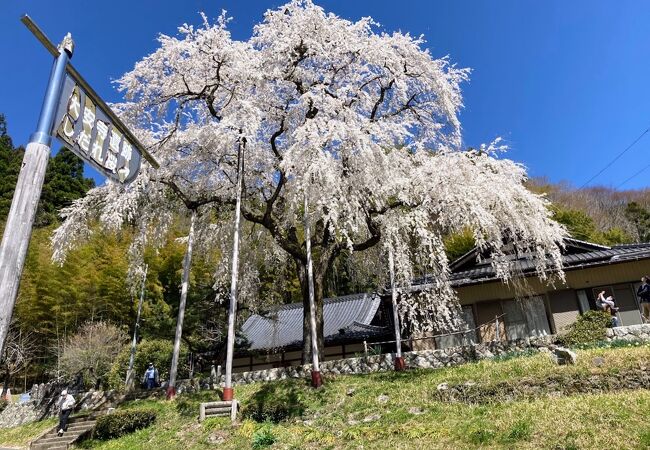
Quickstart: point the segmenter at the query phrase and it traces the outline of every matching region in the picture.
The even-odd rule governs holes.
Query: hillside
[[[645,242],[650,241],[650,188],[635,190],[619,190],[602,186],[590,186],[578,189],[567,183],[553,183],[543,178],[537,178],[529,181],[528,186],[533,191],[546,194],[553,205],[553,210],[555,219],[566,226],[574,238],[610,245],[633,242]]]
[[[647,365],[650,358],[650,345],[635,347],[601,348],[578,351],[578,363],[574,366],[556,366],[546,354],[525,354],[440,370],[424,370],[356,376],[328,377],[324,388],[314,392],[303,380],[266,383],[237,387],[236,392],[243,405],[241,422],[232,428],[228,419],[212,419],[197,423],[198,402],[216,398],[215,394],[208,392],[181,396],[174,402],[146,400],[125,404],[121,408],[151,408],[158,412],[156,425],[112,441],[86,441],[82,447],[96,449],[205,449],[218,447],[222,449],[273,448],[292,449],[485,448],[553,448],[562,449],[647,448],[650,444],[650,427],[647,422],[650,405],[650,391],[645,389],[618,389],[618,382],[640,387],[648,384]],[[11,430],[0,437],[0,445],[25,444],[34,425]],[[447,394],[461,385],[460,391],[472,392],[472,403],[460,397],[450,402]],[[261,422],[259,412],[266,412],[277,419],[288,414],[286,420]]]

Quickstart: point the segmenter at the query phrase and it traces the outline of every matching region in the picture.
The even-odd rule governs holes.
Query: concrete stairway
[[[96,422],[93,417],[84,416],[80,417],[70,417],[67,431],[60,437],[57,435],[58,425],[51,429],[46,433],[30,443],[30,449],[35,449],[61,450],[68,449],[70,445],[79,440],[88,436],[94,427]]]

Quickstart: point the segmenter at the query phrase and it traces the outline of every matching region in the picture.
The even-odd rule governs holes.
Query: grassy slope
[[[602,372],[616,373],[627,368],[650,365],[650,346],[636,348],[580,350],[577,366],[555,366],[545,354],[498,361],[485,361],[460,367],[432,371],[420,370],[402,374],[390,373],[355,376],[327,377],[325,388],[316,392],[306,387],[305,381],[288,381],[236,387],[237,397],[246,405],[253,398],[297,398],[307,409],[303,417],[278,424],[260,424],[247,419],[233,429],[227,419],[210,419],[199,425],[196,419],[199,401],[215,398],[211,392],[181,397],[175,403],[150,401],[134,402],[124,408],[145,406],[157,409],[159,416],[155,426],[109,442],[89,441],[84,447],[102,449],[206,449],[210,448],[247,449],[263,428],[276,438],[273,448],[355,449],[408,448],[594,448],[650,448],[650,391],[643,390],[594,395],[578,395],[558,398],[546,397],[534,400],[478,406],[436,402],[432,395],[439,383],[461,383],[471,380],[482,386],[505,380],[535,379],[558,373],[583,374]],[[596,355],[604,358],[604,364],[596,368],[591,362]],[[378,400],[381,395],[389,396],[385,403]],[[0,432],[0,444],[5,437]],[[374,415],[381,415],[367,422]]]
[[[0,446],[17,446],[24,445],[41,434],[46,430],[52,427],[56,424],[57,420],[52,418],[39,422],[32,423],[18,427],[6,429],[0,429]]]

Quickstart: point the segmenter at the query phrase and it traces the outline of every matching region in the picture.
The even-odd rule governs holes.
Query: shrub
[[[264,426],[256,431],[253,435],[252,440],[252,449],[259,449],[273,445],[277,438],[273,435],[272,431],[269,426]]]
[[[150,409],[130,409],[132,410],[119,411],[106,415],[98,417],[95,427],[94,434],[95,439],[106,440],[116,438],[140,429],[145,428],[152,424],[156,418],[156,412]]]
[[[607,328],[611,326],[612,318],[610,314],[602,311],[591,310],[586,312],[581,316],[574,323],[569,326],[568,332],[564,335],[559,337],[558,340],[561,344],[573,347],[586,344],[592,344],[605,339]]]
[[[171,364],[173,345],[172,340],[153,339],[155,340],[142,340],[137,347],[134,364],[135,377],[134,381],[136,386],[139,384],[146,370],[148,363],[152,362],[159,371],[161,382],[166,379],[167,372]],[[108,383],[110,388],[120,390],[124,388],[124,383],[129,363],[131,346],[130,344],[123,347],[112,364],[108,378]],[[179,379],[187,377],[189,373],[189,367],[187,363],[187,357],[188,353],[186,345],[182,344],[179,361],[178,374]]]
[[[70,380],[81,373],[85,385],[94,385],[108,374],[122,344],[126,341],[127,337],[125,333],[113,324],[101,322],[89,322],[83,325],[77,333],[68,339],[64,346],[63,353],[59,361],[61,370]]]

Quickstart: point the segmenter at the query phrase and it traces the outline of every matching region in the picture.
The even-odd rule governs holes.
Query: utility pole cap
[[[67,33],[60,44],[59,43],[58,49],[60,52],[64,51],[69,55],[67,56],[72,57],[74,49],[74,42],[70,33]]]

